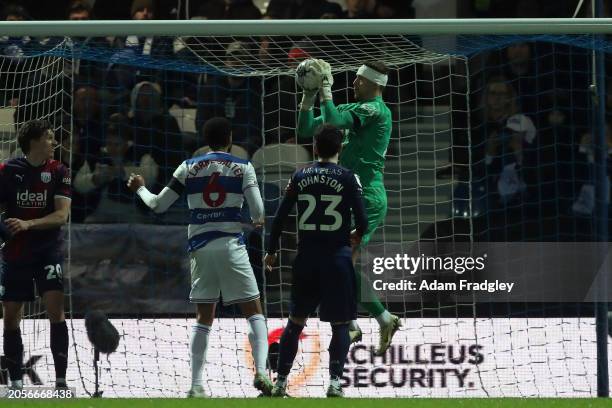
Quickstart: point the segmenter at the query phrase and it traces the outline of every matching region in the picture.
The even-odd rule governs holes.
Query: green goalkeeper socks
[[[370,285],[366,285],[366,287],[362,289],[362,279],[363,279],[360,268],[354,267],[355,272],[357,287],[357,297],[361,306],[373,317],[377,317],[383,313],[386,309],[380,301]],[[361,301],[365,298],[368,301]]]

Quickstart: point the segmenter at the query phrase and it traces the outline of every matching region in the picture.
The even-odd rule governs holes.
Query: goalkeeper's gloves
[[[308,90],[304,89],[303,91],[301,103],[299,108],[303,111],[307,111],[312,109],[315,103],[316,97],[318,90]]]
[[[332,101],[332,91],[331,89],[334,81],[332,73],[330,64],[325,61],[321,59],[317,59],[316,62],[317,67],[318,67],[322,77],[322,84],[320,90],[320,98],[321,102],[328,100]]]

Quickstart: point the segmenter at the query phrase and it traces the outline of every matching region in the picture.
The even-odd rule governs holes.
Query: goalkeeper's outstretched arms
[[[299,64],[296,70],[296,83],[302,90],[302,99],[299,107],[298,120],[296,132],[299,141],[311,141],[317,128],[324,123],[322,116],[314,118],[313,109],[319,89],[321,85],[322,77],[317,61],[313,59],[308,59]]]
[[[128,180],[127,184],[130,189],[137,194],[148,207],[156,213],[164,213],[180,196],[185,186],[177,179],[173,177],[166,187],[158,194],[154,194],[149,191],[145,185],[145,180],[141,175],[131,174]]]
[[[299,140],[303,141],[312,139],[317,128],[324,123],[329,124],[341,129],[352,129],[359,120],[349,111],[339,111],[333,102],[332,87],[334,82],[330,64],[321,59],[311,59],[302,62],[296,71],[296,80],[303,90],[302,100],[298,116],[297,135]],[[315,72],[318,77],[319,87],[318,89],[309,88],[305,82],[299,80],[301,70],[307,69],[311,72]],[[316,99],[317,91],[320,96],[320,104],[322,115],[315,118],[313,112],[313,107]]]
[[[340,112],[333,102],[332,90],[333,82],[334,82],[330,64],[320,59],[314,61],[316,61],[322,76],[322,83],[319,91],[320,97],[320,106],[324,123],[329,124],[341,129],[348,129],[353,128],[355,120],[351,112],[347,111]]]

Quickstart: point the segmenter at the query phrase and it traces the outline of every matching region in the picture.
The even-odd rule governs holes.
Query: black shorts
[[[328,322],[342,322],[352,320],[356,318],[357,305],[356,300],[356,283],[354,269],[352,262],[352,252],[350,247],[342,247],[332,251],[324,251],[311,249],[305,250],[299,250],[294,262],[293,269],[290,314],[295,317],[306,318],[313,314],[319,305],[319,314],[320,320]]]
[[[45,292],[53,290],[63,291],[62,257],[54,255],[40,257],[36,261],[0,262],[1,281],[0,294],[1,300],[5,301],[26,302],[35,300],[35,295],[34,282],[39,295],[42,296]]]

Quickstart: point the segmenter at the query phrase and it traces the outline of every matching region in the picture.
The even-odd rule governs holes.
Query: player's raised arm
[[[323,60],[319,59],[316,62],[322,77],[320,92],[320,103],[323,120],[326,124],[329,124],[341,129],[349,129],[353,127],[355,120],[350,111],[339,111],[333,102],[332,89],[333,82],[334,82],[330,64]]]
[[[298,140],[307,141],[311,141],[315,131],[319,126],[323,124],[323,117],[321,116],[315,118],[313,112],[313,108],[320,85],[322,80],[322,76],[318,65],[314,59],[308,59],[299,64],[296,70],[296,82],[303,91],[298,116],[298,120],[296,132]]]
[[[130,189],[137,194],[148,207],[156,213],[163,213],[178,199],[184,190],[185,185],[184,182],[186,174],[186,164],[184,161],[177,169],[167,186],[157,195],[150,192],[145,185],[145,181],[143,177],[137,174],[131,174],[128,180],[127,184]]]
[[[295,189],[294,177],[292,177],[289,182],[285,190],[285,194],[272,223],[271,231],[264,260],[267,270],[271,270],[272,266],[276,260],[276,253],[279,247],[279,241],[282,231],[282,227],[286,218],[295,204],[297,199],[297,193]]]

